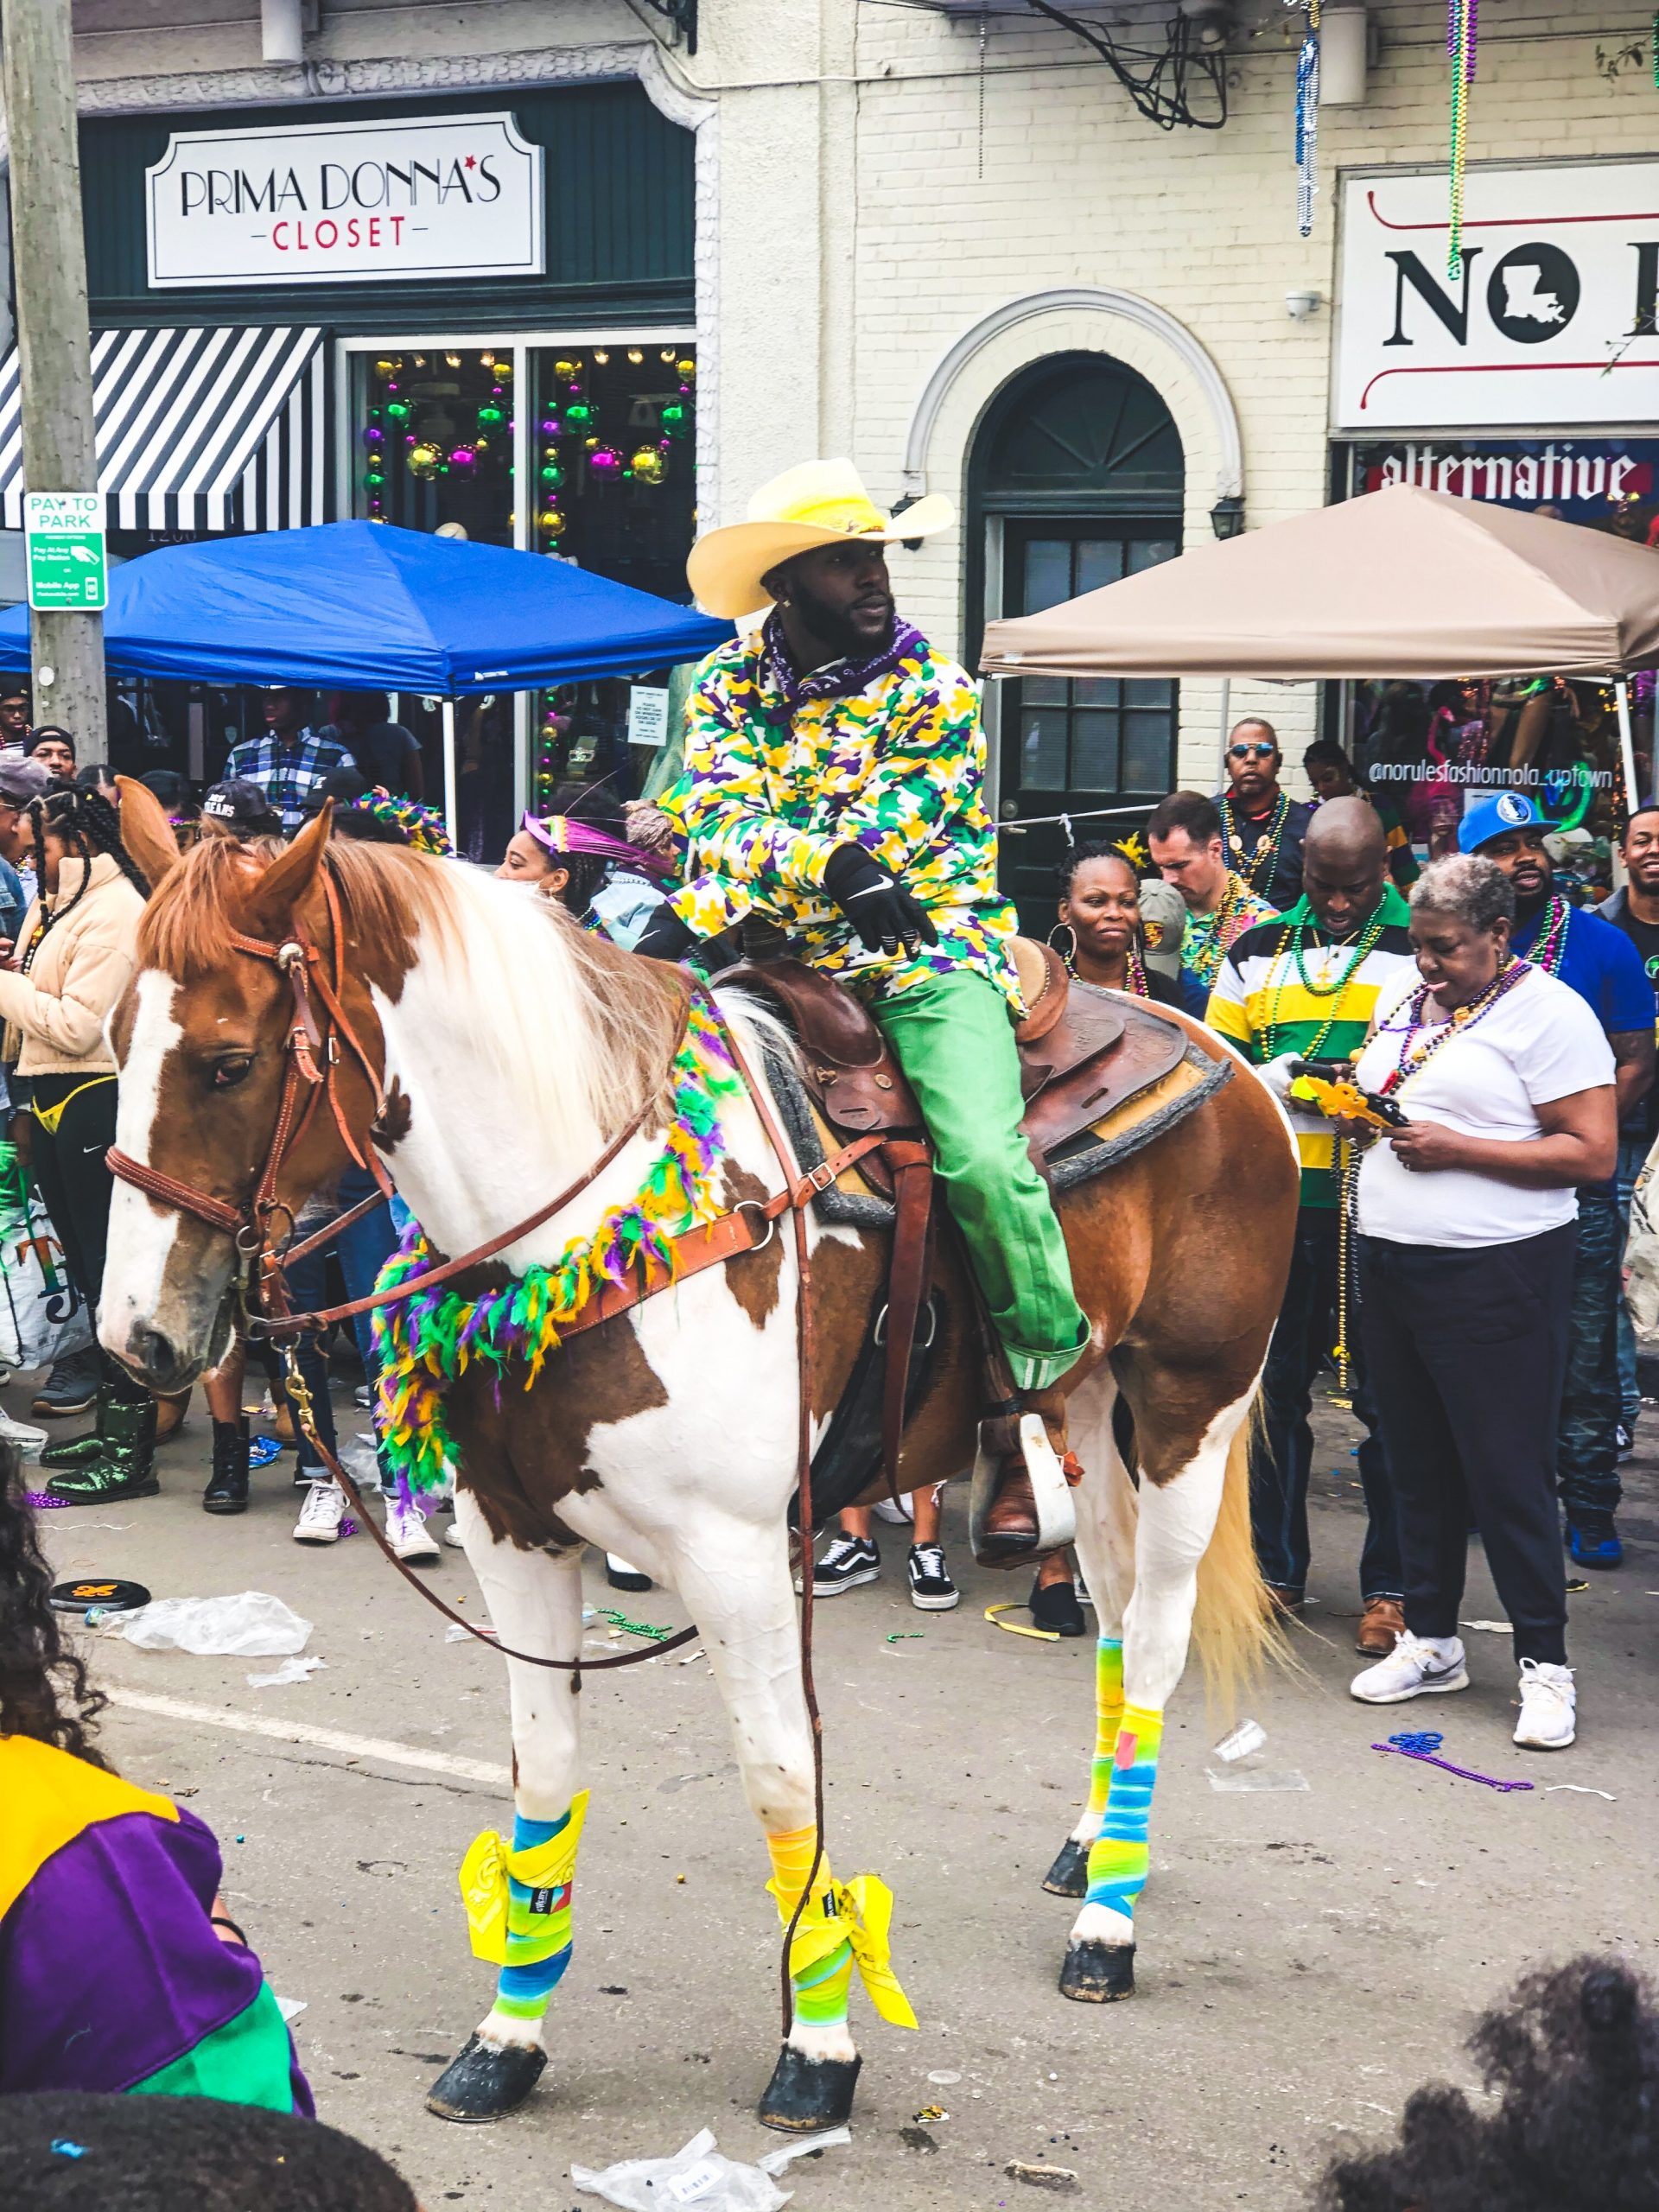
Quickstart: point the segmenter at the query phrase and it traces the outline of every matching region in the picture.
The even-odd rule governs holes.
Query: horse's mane
[[[339,893],[346,932],[372,960],[378,952],[398,961],[417,940],[453,976],[466,1001],[480,1008],[480,1049],[542,1115],[564,1116],[575,1099],[607,1134],[633,1115],[653,1090],[664,1090],[678,998],[667,971],[585,931],[556,903],[454,860],[433,858],[401,847],[336,839],[326,845],[322,861]],[[138,936],[139,963],[188,983],[222,969],[231,954],[228,936],[245,927],[249,899],[274,857],[217,836],[197,844],[168,875],[144,908]]]

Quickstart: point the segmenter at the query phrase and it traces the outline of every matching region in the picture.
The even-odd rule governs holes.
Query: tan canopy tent
[[[1335,504],[1227,541],[1202,543],[1175,559],[1038,613],[988,625],[981,666],[988,675],[1168,676],[1207,675],[1284,679],[1399,677],[1421,679],[1504,675],[1613,675],[1659,662],[1659,553],[1600,531],[1402,486]]]

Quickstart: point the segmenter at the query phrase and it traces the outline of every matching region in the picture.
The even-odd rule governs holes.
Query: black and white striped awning
[[[325,359],[320,327],[130,328],[94,334],[92,356],[99,487],[106,496],[106,526],[112,530],[227,531],[270,530],[321,522],[325,517]],[[0,368],[0,486],[6,528],[22,528],[23,482],[18,354],[14,348]]]

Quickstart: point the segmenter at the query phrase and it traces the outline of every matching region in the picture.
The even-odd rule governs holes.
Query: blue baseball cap
[[[1484,798],[1465,813],[1459,825],[1458,841],[1460,852],[1466,855],[1478,852],[1483,845],[1503,835],[1528,826],[1545,826],[1543,817],[1532,797],[1522,792],[1504,791]]]

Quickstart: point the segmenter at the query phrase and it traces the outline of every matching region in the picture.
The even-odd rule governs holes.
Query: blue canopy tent
[[[232,685],[275,683],[418,694],[444,698],[635,673],[702,657],[734,634],[732,625],[546,556],[358,520],[160,548],[112,571],[104,635],[111,672]],[[29,661],[28,608],[19,606],[0,616],[0,667],[26,667]],[[446,714],[447,752],[453,715]]]

